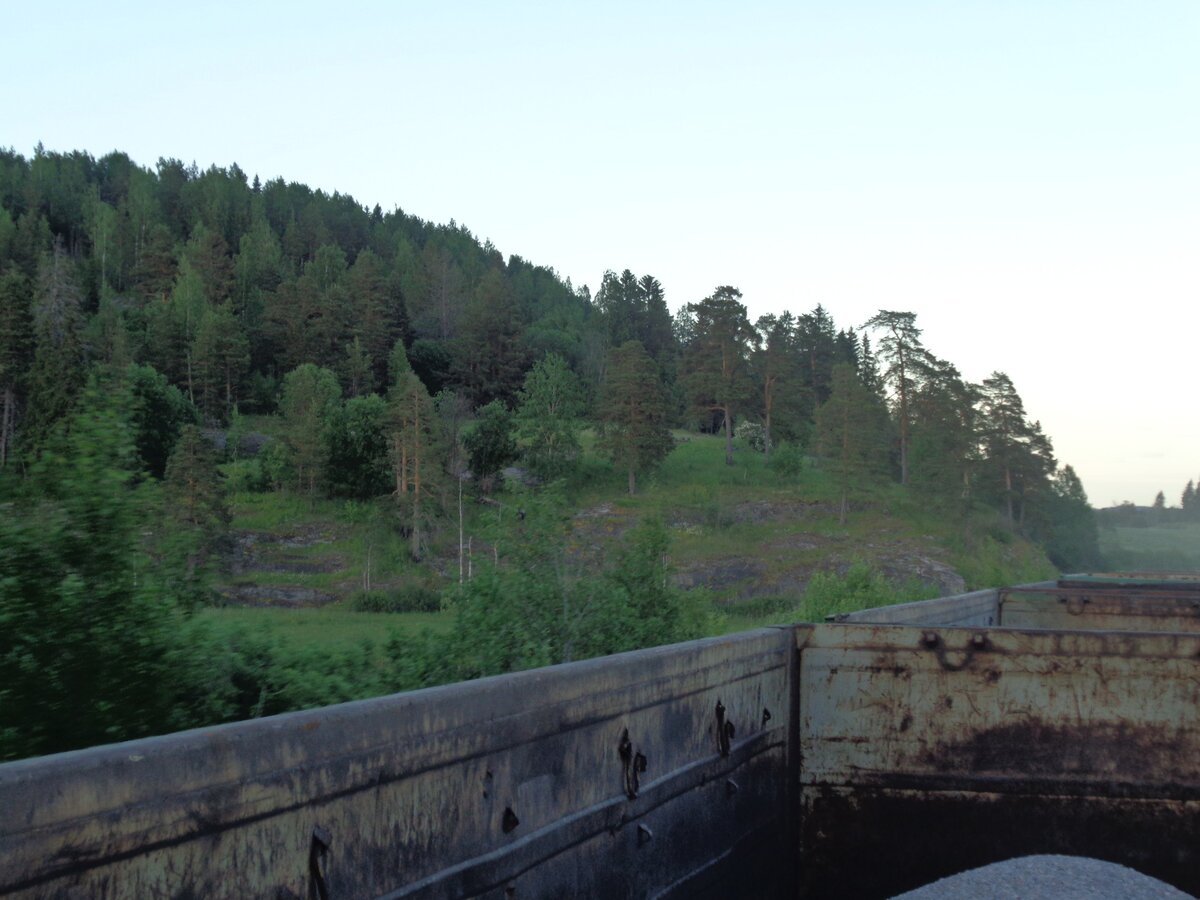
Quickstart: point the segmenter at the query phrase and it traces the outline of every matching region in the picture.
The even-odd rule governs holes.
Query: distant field
[[[1110,568],[1118,570],[1184,572],[1200,573],[1200,523],[1182,523],[1147,527],[1121,527],[1100,529],[1101,550]]]

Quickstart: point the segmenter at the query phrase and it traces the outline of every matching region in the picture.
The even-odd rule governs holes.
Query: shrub
[[[225,486],[228,493],[261,493],[271,490],[271,483],[264,473],[260,461],[256,458],[247,458],[224,464],[219,468],[225,477]]]
[[[360,612],[377,612],[396,613],[419,612],[436,612],[441,609],[440,593],[428,585],[420,582],[409,582],[394,588],[383,590],[357,591],[352,596],[350,602],[353,609]]]
[[[773,470],[785,477],[795,477],[801,474],[804,466],[804,454],[800,447],[791,443],[782,443],[775,448],[771,456],[770,465]]]
[[[737,428],[737,437],[751,449],[761,453],[766,451],[766,434],[763,424],[752,422],[743,422]]]

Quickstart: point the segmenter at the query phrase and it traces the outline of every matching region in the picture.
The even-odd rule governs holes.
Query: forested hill
[[[1046,577],[1050,565],[1076,571],[1097,564],[1097,532],[1091,508],[1071,467],[1059,465],[1040,423],[1028,421],[1014,384],[999,370],[980,385],[928,350],[912,312],[883,310],[857,328],[838,324],[822,306],[750,319],[737,287],[721,285],[670,314],[663,287],[651,274],[605,272],[595,295],[518,256],[506,258],[456,224],[435,224],[279,179],[261,183],[235,166],[202,170],[173,160],[138,166],[121,152],[98,158],[37,150],[31,158],[0,150],[0,760],[669,642],[751,623],[757,615],[820,618],[830,612],[959,588]],[[250,632],[213,603],[325,606],[358,622],[351,627],[388,631],[403,611],[434,627],[340,649],[322,632],[316,646],[297,648]],[[388,625],[360,625],[370,611],[388,612]]]
[[[235,413],[273,413],[282,401],[285,376],[306,364],[330,373],[341,399],[386,395],[394,383],[388,360],[398,342],[428,396],[449,392],[459,419],[497,399],[511,410],[530,370],[542,359],[562,359],[582,388],[580,415],[604,417],[602,389],[617,348],[638,340],[663,391],[665,424],[707,429],[743,422],[761,423],[766,451],[781,444],[836,456],[846,484],[889,476],[942,504],[990,504],[1015,527],[1048,544],[1053,558],[1066,568],[1095,562],[1082,488],[1070,467],[1059,468],[1041,424],[1027,420],[1013,383],[1000,371],[981,385],[966,384],[952,365],[924,349],[913,314],[881,311],[862,332],[837,326],[824,307],[748,320],[738,289],[726,286],[670,315],[661,284],[651,275],[606,272],[595,296],[560,279],[553,270],[501,252],[452,222],[443,226],[277,178],[264,183],[235,166],[202,170],[168,158],[147,169],[117,151],[97,159],[84,152],[45,152],[39,147],[30,160],[11,150],[0,152],[0,464],[40,453],[58,423],[68,415],[96,366],[122,371],[136,364],[143,394],[164,375],[203,423],[220,426]],[[342,493],[361,473],[322,472],[310,461],[308,490]],[[161,475],[172,438],[140,436],[149,470]],[[840,437],[832,420],[845,411]],[[878,363],[867,333],[878,338]]]

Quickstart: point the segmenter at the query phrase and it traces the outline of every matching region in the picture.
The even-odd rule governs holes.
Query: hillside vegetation
[[[976,385],[923,345],[914,313],[884,309],[860,326],[839,326],[823,306],[749,319],[740,290],[726,284],[669,312],[664,286],[649,274],[605,272],[595,293],[469,233],[297,184],[164,159],[145,169],[122,154],[52,153],[39,147],[31,158],[0,150],[0,759],[624,650],[762,622],[1032,578],[1098,563],[1097,527],[1081,485],[1001,370]]]

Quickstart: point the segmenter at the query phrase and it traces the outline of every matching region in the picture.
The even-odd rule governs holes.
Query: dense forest
[[[595,293],[517,255],[505,256],[457,224],[440,225],[277,178],[264,183],[235,166],[202,169],[167,158],[146,169],[122,154],[50,153],[39,147],[31,158],[0,150],[0,714],[0,758],[284,709],[335,696],[291,697],[274,682],[281,662],[247,639],[204,632],[189,614],[212,598],[209,582],[228,518],[223,498],[229,487],[381,503],[414,562],[424,559],[432,533],[453,528],[463,489],[485,500],[515,463],[539,489],[528,503],[528,536],[509,562],[456,587],[460,626],[450,647],[399,639],[370,667],[383,691],[690,636],[688,604],[654,568],[668,537],[660,522],[639,527],[602,578],[573,582],[579,615],[553,617],[564,593],[536,575],[555,569],[554,496],[577,468],[585,428],[632,493],[674,447],[673,429],[720,433],[731,462],[737,433],[775,466],[821,465],[840,486],[839,516],[851,515],[862,484],[892,482],[952,517],[989,509],[1012,532],[1039,542],[1060,569],[1097,565],[1096,525],[1080,480],[1056,460],[1051,442],[1002,371],[975,385],[925,347],[913,312],[884,310],[858,326],[839,325],[822,305],[750,319],[738,288],[724,285],[670,313],[664,286],[649,273],[606,271]],[[280,435],[231,469],[221,455],[239,456],[250,417],[276,416]],[[546,626],[482,648],[469,629],[511,632],[507,618]],[[515,608],[504,578],[521,578],[525,602],[544,606]]]

